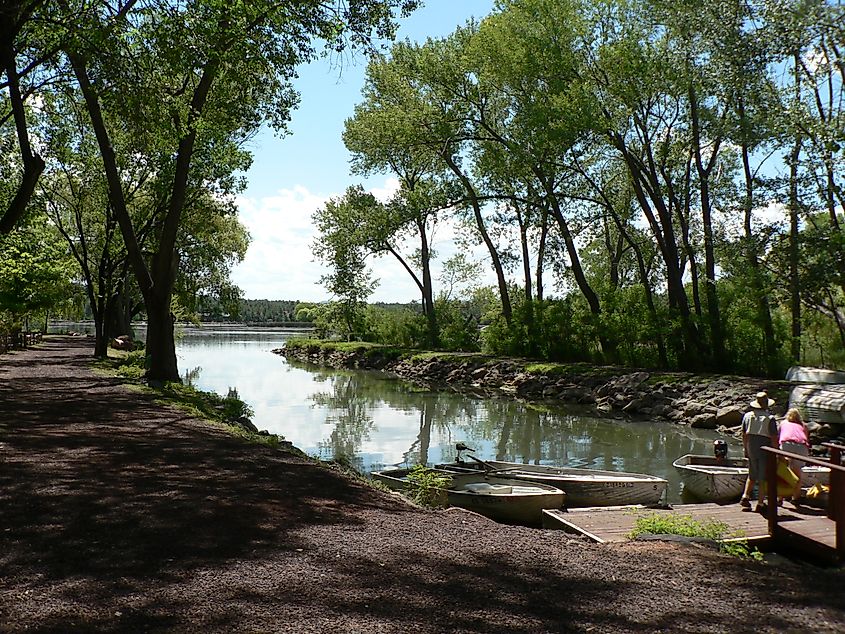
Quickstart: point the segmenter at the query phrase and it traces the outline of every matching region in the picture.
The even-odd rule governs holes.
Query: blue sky
[[[330,197],[341,195],[349,185],[362,182],[377,195],[387,195],[396,187],[395,180],[385,176],[374,176],[365,180],[349,173],[349,157],[341,138],[345,119],[352,115],[354,106],[360,102],[365,72],[365,60],[359,59],[352,62],[346,60],[342,69],[328,60],[321,60],[301,68],[296,86],[301,95],[301,106],[293,113],[289,136],[279,139],[270,132],[261,132],[252,143],[255,162],[247,174],[248,187],[238,201],[241,219],[250,231],[253,240],[245,261],[234,268],[233,278],[248,299],[329,300],[318,279],[325,271],[312,259],[310,246],[314,236],[310,215]],[[481,19],[492,11],[494,0],[428,0],[425,6],[401,22],[398,38],[421,42],[427,38],[447,35],[472,17]],[[405,274],[391,260],[378,260],[371,263],[380,284],[371,301],[419,301],[418,293]],[[448,227],[440,236],[439,250],[444,256],[451,252]]]

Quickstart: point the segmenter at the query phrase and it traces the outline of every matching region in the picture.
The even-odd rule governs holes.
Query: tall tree
[[[282,131],[297,98],[290,85],[298,65],[316,56],[316,40],[322,40],[334,50],[370,43],[373,30],[380,37],[393,33],[393,9],[412,10],[415,0],[373,0],[285,3],[266,1],[235,3],[212,1],[177,4],[164,0],[151,0],[140,6],[103,3],[99,13],[65,50],[87,106],[104,165],[112,205],[144,300],[148,320],[147,349],[150,360],[148,378],[155,380],[179,380],[170,303],[179,266],[177,244],[183,212],[192,187],[211,186],[226,190],[227,174],[214,181],[201,183],[192,169],[199,155],[209,157],[222,147],[237,146],[247,139],[264,120]],[[148,260],[141,250],[120,177],[113,139],[114,125],[124,125],[135,133],[138,144],[134,152],[158,162],[162,181],[169,180],[155,213],[161,218],[155,247]],[[125,117],[120,124],[109,113]]]

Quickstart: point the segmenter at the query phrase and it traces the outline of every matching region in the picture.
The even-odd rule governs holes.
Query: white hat
[[[755,399],[750,402],[751,408],[760,409],[766,409],[775,403],[774,399],[769,398],[767,392],[763,391],[757,393]]]

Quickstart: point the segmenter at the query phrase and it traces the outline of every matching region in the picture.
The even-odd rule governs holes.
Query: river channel
[[[255,426],[282,436],[307,454],[324,459],[346,457],[363,473],[395,465],[446,462],[455,458],[455,443],[461,441],[473,448],[478,458],[650,473],[669,480],[668,502],[680,502],[680,482],[671,462],[685,453],[710,453],[717,434],[659,421],[629,421],[598,418],[588,409],[565,405],[531,405],[506,398],[478,398],[449,391],[427,391],[375,372],[330,370],[293,363],[271,351],[298,334],[280,330],[183,328],[177,347],[180,372],[197,388],[225,394],[232,388],[253,408]],[[731,447],[732,454],[742,451],[738,446]]]

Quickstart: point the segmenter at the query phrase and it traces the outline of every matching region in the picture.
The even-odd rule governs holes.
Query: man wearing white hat
[[[769,446],[777,448],[778,444],[778,432],[776,418],[767,410],[775,402],[764,392],[758,392],[755,398],[750,404],[752,409],[743,416],[742,423],[742,432],[744,452],[749,461],[749,472],[740,504],[744,509],[751,510],[750,497],[756,482],[761,482],[756,511],[761,511],[765,508],[762,495],[762,482],[765,478],[766,470],[766,456],[761,447]]]

